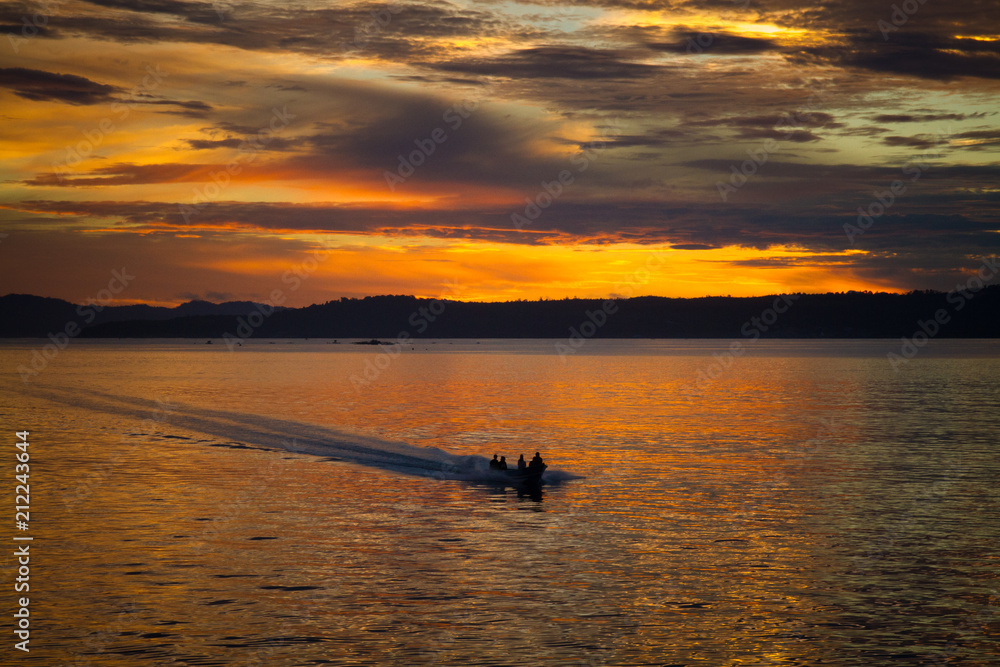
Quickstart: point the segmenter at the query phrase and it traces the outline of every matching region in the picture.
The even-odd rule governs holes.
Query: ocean
[[[560,352],[550,340],[415,340],[400,348],[326,340],[250,340],[232,350],[220,341],[72,341],[25,383],[18,372],[47,341],[0,342],[0,400],[9,520],[0,566],[7,645],[0,649],[4,664],[78,665],[992,665],[1000,663],[1000,341],[935,340],[902,357],[900,340],[747,340],[737,352],[724,340],[587,340]],[[538,450],[549,466],[538,489],[497,484],[486,463],[495,452],[513,462]],[[30,521],[15,522],[16,457],[30,453]]]

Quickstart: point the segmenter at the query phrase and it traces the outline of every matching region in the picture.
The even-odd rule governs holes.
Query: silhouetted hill
[[[243,301],[219,305],[196,301],[173,309],[133,306],[105,309],[87,325],[78,314],[79,307],[59,300],[13,294],[0,298],[0,336],[44,336],[64,330],[67,321],[78,321],[84,337],[296,338],[389,339],[404,337],[473,338],[564,338],[574,335],[610,338],[869,338],[913,336],[924,322],[924,329],[943,337],[1000,337],[1000,286],[991,286],[972,293],[915,292],[900,294],[857,292],[736,298],[712,297],[688,299],[645,297],[618,300],[576,299],[482,303],[420,299],[410,296],[382,296],[340,300],[294,309],[276,309]],[[943,324],[934,323],[936,313]]]
[[[9,294],[0,298],[0,336],[9,337],[44,337],[50,332],[62,331],[67,322],[78,319],[76,312],[77,306],[59,299],[20,294]]]
[[[145,321],[165,321],[180,317],[220,315],[233,316],[246,315],[257,309],[257,304],[249,301],[238,301],[215,304],[205,301],[191,301],[173,308],[159,307],[142,304],[123,306],[77,305],[58,299],[20,294],[9,294],[0,298],[0,337],[42,337],[65,330],[68,324],[74,322],[81,327],[86,328],[112,322]]]

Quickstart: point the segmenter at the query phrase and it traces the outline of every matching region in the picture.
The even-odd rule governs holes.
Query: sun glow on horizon
[[[405,293],[424,298],[437,298],[445,285],[452,285],[450,291],[457,300],[492,302],[522,299],[599,298],[647,295],[687,298],[709,296],[757,296],[779,293],[886,289],[846,273],[827,271],[834,266],[847,266],[847,258],[859,252],[854,250],[826,254],[820,259],[813,253],[793,248],[750,249],[733,246],[706,250],[684,250],[662,245],[620,244],[528,245],[479,241],[460,241],[414,237],[403,243],[398,237],[387,243],[371,237],[337,238],[328,236],[312,254],[319,259],[309,279],[312,286],[333,298]],[[209,258],[200,266],[235,277],[277,276],[308,261],[308,255],[297,261],[259,254],[250,256]],[[379,266],[378,276],[369,276],[363,288],[358,278],[373,263]]]

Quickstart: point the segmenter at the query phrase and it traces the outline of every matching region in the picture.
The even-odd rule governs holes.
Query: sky
[[[0,4],[0,293],[29,293],[82,303],[114,287],[114,302],[174,305],[191,299],[276,301],[297,307],[344,297],[396,294],[488,301],[568,297],[758,295],[788,292],[949,290],[966,281],[1000,246],[1000,12],[992,1],[750,0],[540,0],[533,2],[262,2],[158,0],[51,0]]]

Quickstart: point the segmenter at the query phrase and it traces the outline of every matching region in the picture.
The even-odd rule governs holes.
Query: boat
[[[540,465],[530,466],[522,469],[514,468],[509,468],[498,472],[504,473],[511,482],[517,484],[539,484],[543,473],[547,467],[544,463]]]

